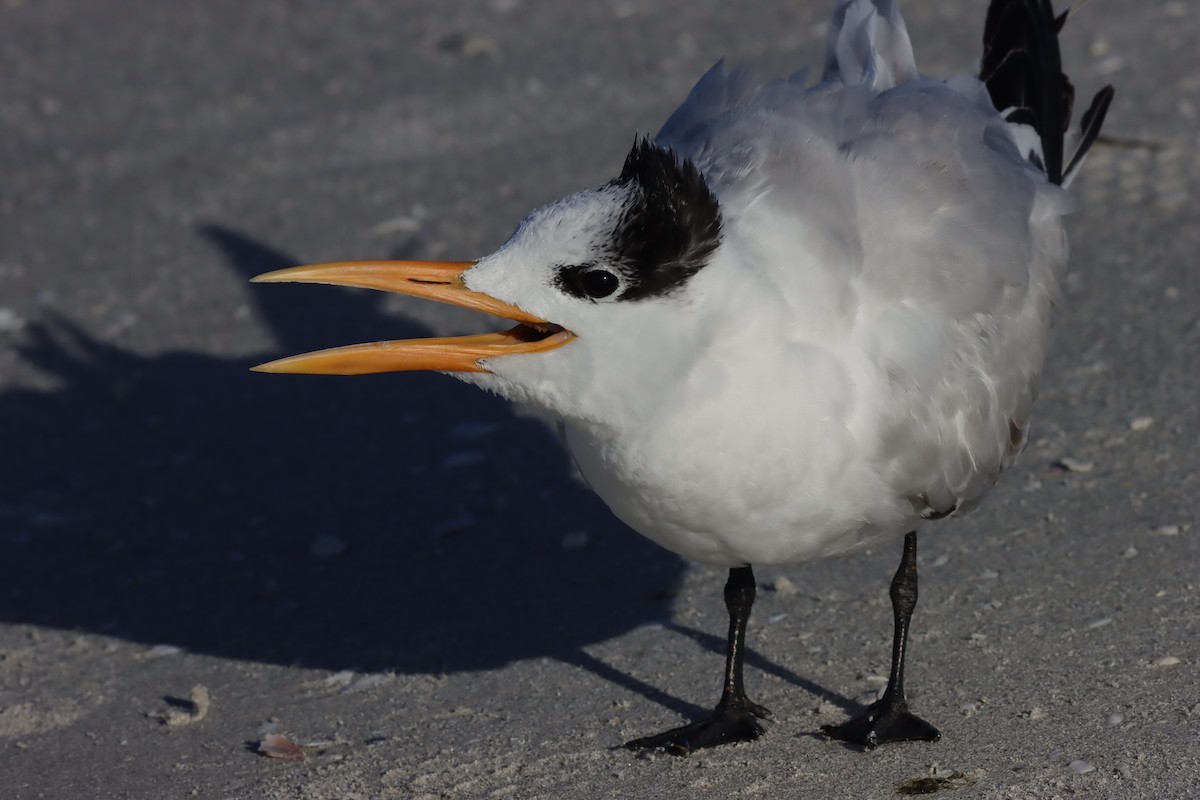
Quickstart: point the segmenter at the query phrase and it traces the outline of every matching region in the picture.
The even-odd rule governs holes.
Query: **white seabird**
[[[1076,208],[1067,189],[1101,126],[1113,89],[1098,93],[1075,135],[1065,135],[1074,92],[1062,72],[1056,37],[1068,14],[1055,17],[1048,0],[993,0],[987,14],[980,74],[941,80],[919,74],[905,26],[894,0],[839,0],[829,28],[823,74],[811,84],[805,72],[757,86],[746,70],[714,65],[654,138],[637,140],[618,178],[532,211],[500,249],[476,262],[341,262],[276,271],[255,280],[342,284],[406,293],[477,309],[519,322],[502,334],[361,344],[288,358],[258,367],[261,371],[352,374],[401,370],[442,370],[515,401],[541,406],[561,419],[567,445],[587,481],[620,519],[664,547],[693,560],[730,568],[725,597],[731,619],[724,691],[712,717],[628,744],[677,752],[760,736],[767,711],[747,698],[741,678],[745,628],[756,591],[751,565],[792,563],[853,551],[891,537],[904,537],[903,557],[891,587],[896,629],[888,690],[860,718],[824,729],[827,735],[871,747],[889,741],[937,739],[937,729],[908,711],[902,679],[908,626],[917,597],[916,530],[923,523],[972,508],[1022,448],[1068,248],[1061,218]]]

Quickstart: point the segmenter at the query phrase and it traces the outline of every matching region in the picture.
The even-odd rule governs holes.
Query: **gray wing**
[[[915,512],[933,518],[973,505],[1023,445],[1067,247],[1060,217],[1074,209],[1073,200],[1021,155],[1012,126],[995,111],[985,85],[972,76],[942,81],[917,76],[907,35],[891,1],[847,0],[838,6],[827,42],[824,81],[808,88],[804,72],[754,88],[745,70],[710,69],[656,139],[697,163],[717,192],[728,229],[754,224],[759,268],[807,269],[804,279],[775,276],[781,300],[794,307],[797,328],[836,347],[848,336],[882,376],[888,397],[876,437],[881,471],[897,492],[912,499]],[[787,255],[800,250],[817,255],[813,263],[797,267]],[[763,207],[778,215],[779,225],[762,226]],[[848,330],[828,331],[845,319],[856,321]]]
[[[894,0],[839,0],[827,29],[822,82],[847,86],[862,84],[881,91],[919,77],[906,27]],[[808,70],[804,69],[762,86],[754,86],[752,70],[744,66],[727,69],[722,59],[706,72],[655,137],[656,142],[685,154],[691,152],[698,136],[728,113],[781,102],[803,93],[807,83]]]

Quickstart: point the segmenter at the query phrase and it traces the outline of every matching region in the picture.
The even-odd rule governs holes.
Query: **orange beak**
[[[399,371],[430,370],[461,372],[489,372],[481,361],[505,355],[547,352],[562,346],[575,338],[571,332],[491,296],[468,289],[461,277],[475,262],[389,261],[356,261],[319,264],[273,271],[253,278],[252,282],[301,282],[370,288],[432,299],[517,321],[517,326],[503,332],[467,336],[385,341],[339,347],[285,358],[253,367],[258,372],[349,375]]]

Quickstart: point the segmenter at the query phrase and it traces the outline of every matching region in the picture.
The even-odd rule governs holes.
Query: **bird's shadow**
[[[604,666],[581,648],[623,634],[650,619],[663,619],[683,562],[626,529],[575,479],[555,435],[542,423],[514,415],[506,404],[442,376],[409,374],[356,379],[251,374],[246,368],[264,359],[347,342],[426,335],[429,331],[385,310],[379,293],[278,285],[248,288],[249,308],[278,340],[272,351],[238,359],[185,350],[147,356],[99,340],[64,318],[34,324],[18,355],[57,381],[57,389],[0,391],[0,417],[7,427],[0,469],[0,620],[98,632],[146,644],[168,644],[223,657],[332,669],[452,672],[493,668],[518,659],[552,656],[602,675],[680,713],[695,716],[700,709]],[[241,278],[299,262],[230,228],[210,225],[200,231]]]
[[[221,656],[338,669],[450,672],[494,667],[512,660],[565,652],[615,636],[663,612],[661,596],[682,570],[682,563],[623,529],[571,475],[568,461],[546,425],[513,415],[507,405],[440,375],[402,375],[360,379],[252,374],[245,368],[264,359],[337,343],[429,334],[383,309],[379,293],[289,286],[247,287],[252,310],[276,337],[279,347],[243,360],[184,350],[149,357],[99,341],[64,318],[35,325],[19,355],[59,382],[55,391],[13,390],[0,393],[6,440],[0,472],[0,618],[7,621],[97,631],[149,644],[166,643]],[[239,277],[293,265],[298,261],[225,227],[202,230]]]

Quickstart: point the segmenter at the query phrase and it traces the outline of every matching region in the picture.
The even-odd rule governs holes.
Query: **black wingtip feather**
[[[1073,91],[1063,76],[1057,38],[1058,28],[1065,19],[1056,18],[1049,0],[993,0],[988,10],[984,33],[984,51],[980,74],[997,109],[1003,112],[1013,109],[1026,109],[1032,116],[1032,124],[1042,143],[1047,178],[1058,185],[1063,179],[1063,132],[1069,116]]]
[[[1068,9],[1055,18],[1055,33],[1059,35],[1063,29],[1070,13],[1070,9]]]
[[[1090,105],[1081,118],[1081,137],[1071,158],[1063,174],[1068,177],[1072,176],[1095,141],[1099,134],[1108,110],[1115,94],[1114,88],[1109,84],[1095,95]]]
[[[980,73],[995,106],[1012,122],[1021,122],[1032,126],[1041,140],[1044,163],[1039,165],[1052,183],[1061,184],[1072,175],[1097,137],[1114,93],[1109,85],[1096,95],[1082,119],[1080,141],[1064,169],[1064,133],[1069,127],[1075,95],[1074,87],[1062,71],[1058,37],[1070,14],[1070,9],[1056,16],[1049,0],[992,0],[985,23],[983,56]]]

